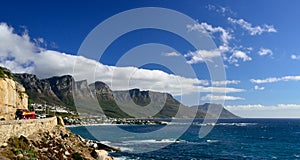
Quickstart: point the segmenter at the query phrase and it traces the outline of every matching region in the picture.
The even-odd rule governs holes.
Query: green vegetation
[[[72,158],[75,160],[84,160],[86,159],[82,157],[81,154],[80,154],[76,152],[77,153],[73,153],[72,156]]]
[[[106,116],[116,118],[131,118],[131,116],[122,111],[114,101],[99,101],[99,104],[104,112]]]
[[[5,77],[9,78],[13,78],[13,74],[7,69],[2,67],[0,67],[0,78],[5,78]]]
[[[2,69],[1,67],[0,70],[0,78],[5,78],[5,74],[3,70]]]

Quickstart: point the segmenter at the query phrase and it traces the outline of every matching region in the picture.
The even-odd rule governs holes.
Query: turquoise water
[[[182,136],[176,138],[176,133],[184,128],[186,123],[182,119],[182,123],[169,124],[167,130],[156,135],[148,135],[142,134],[159,131],[166,126],[152,125],[147,126],[143,125],[101,126],[77,127],[70,128],[72,132],[80,135],[86,138],[99,140],[107,144],[122,148],[123,152],[111,154],[122,159],[207,159],[300,159],[300,119],[243,119],[219,120],[209,134],[203,138],[199,138],[199,129],[204,126],[201,119],[193,121],[194,122]],[[153,149],[154,151],[143,153],[143,151],[147,151]],[[136,136],[131,136],[133,132]],[[88,131],[91,131],[91,135]],[[137,151],[142,153],[136,153]]]

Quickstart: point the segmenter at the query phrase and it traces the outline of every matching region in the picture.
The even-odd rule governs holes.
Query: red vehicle
[[[36,115],[34,111],[32,112],[26,109],[17,109],[16,114],[16,118],[17,120],[22,119],[35,119],[36,117]]]

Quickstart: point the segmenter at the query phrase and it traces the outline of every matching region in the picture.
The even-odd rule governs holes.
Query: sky
[[[1,1],[0,20],[0,65],[8,68],[17,73],[32,73],[41,78],[46,78],[56,75],[70,74],[79,79],[87,79],[90,84],[96,80],[105,82],[114,90],[124,90],[132,88],[168,92],[188,106],[200,103],[225,101],[224,106],[234,113],[242,117],[293,118],[300,118],[300,99],[299,95],[300,85],[300,20],[298,20],[300,2],[296,0],[286,1],[281,0],[251,1],[198,1],[194,0],[188,1],[171,0],[159,1],[148,0],[140,1],[136,0],[126,1],[78,1],[70,3],[69,1],[43,1],[31,0],[22,2],[12,1]],[[111,33],[118,33],[136,23],[134,17],[141,17],[138,23],[163,24],[170,28],[183,27],[186,31],[185,35],[193,35],[201,40],[203,48],[198,48],[178,34],[158,28],[142,28],[121,34],[102,52],[95,50],[83,54],[79,52],[88,36],[99,26],[117,14],[125,13],[129,10],[144,7],[156,7],[176,11],[178,17],[169,17],[164,14],[158,14],[153,19],[145,18],[148,12],[133,14],[117,21],[116,25],[109,26],[109,32],[105,32],[103,37],[97,35],[96,48],[105,44],[106,41],[112,37]],[[222,59],[222,67],[227,75],[221,80],[214,80],[208,64],[218,58]],[[192,19],[193,23],[187,23],[179,18],[180,13]],[[208,47],[212,41],[214,47]],[[196,96],[196,100],[188,99]],[[74,73],[74,63],[77,69]],[[221,93],[226,89],[226,95]],[[196,36],[203,35],[202,39]],[[98,55],[94,59],[92,55]]]

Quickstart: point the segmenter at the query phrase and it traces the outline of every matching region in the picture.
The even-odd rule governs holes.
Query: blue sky
[[[36,74],[42,78],[54,75],[71,74],[71,61],[77,59],[83,60],[88,66],[96,63],[77,56],[78,49],[88,34],[99,24],[108,18],[118,13],[131,9],[142,7],[159,7],[171,9],[184,14],[199,22],[194,24],[186,24],[188,29],[195,31],[206,31],[213,39],[217,48],[216,52],[206,52],[193,50],[190,44],[184,41],[178,36],[169,32],[153,29],[140,30],[128,33],[120,37],[110,45],[101,58],[99,67],[101,72],[110,70],[126,52],[135,47],[148,43],[158,43],[173,47],[177,50],[169,54],[163,50],[159,53],[169,59],[176,58],[178,54],[185,58],[187,64],[192,66],[198,79],[196,82],[206,88],[210,85],[200,80],[210,80],[210,76],[203,59],[207,59],[215,53],[220,54],[223,58],[226,74],[228,92],[226,96],[212,97],[210,92],[201,93],[201,103],[207,102],[214,99],[224,98],[226,107],[236,114],[246,117],[300,117],[300,100],[299,96],[300,84],[300,31],[299,11],[300,2],[295,0],[286,2],[282,0],[272,1],[187,1],[140,1],[134,0],[132,1],[83,1],[71,2],[50,1],[46,2],[34,1],[20,2],[16,1],[2,2],[0,13],[0,30],[0,65],[7,67],[16,72],[28,72]],[[159,90],[159,84],[168,85],[164,90],[175,94],[177,98],[176,86],[162,83],[166,81],[172,82],[172,71],[160,65],[149,64],[139,67],[147,70],[137,70],[137,77],[133,78],[132,87],[145,87],[141,89],[150,89]],[[139,81],[138,77],[145,74],[154,76],[149,77],[149,83]],[[122,79],[122,71],[129,72],[133,68],[124,68],[119,70],[117,77]],[[162,77],[166,79],[159,79],[155,87],[147,85],[159,78],[156,77]],[[126,89],[117,81],[114,89]],[[110,80],[103,75],[96,78],[105,82]],[[195,83],[192,79],[184,79],[182,83]],[[182,78],[190,78],[183,75],[177,75]],[[184,102],[189,105],[196,104],[192,102]],[[52,61],[61,63],[53,65]],[[186,88],[195,86],[186,85]],[[130,19],[126,20],[130,23]]]

